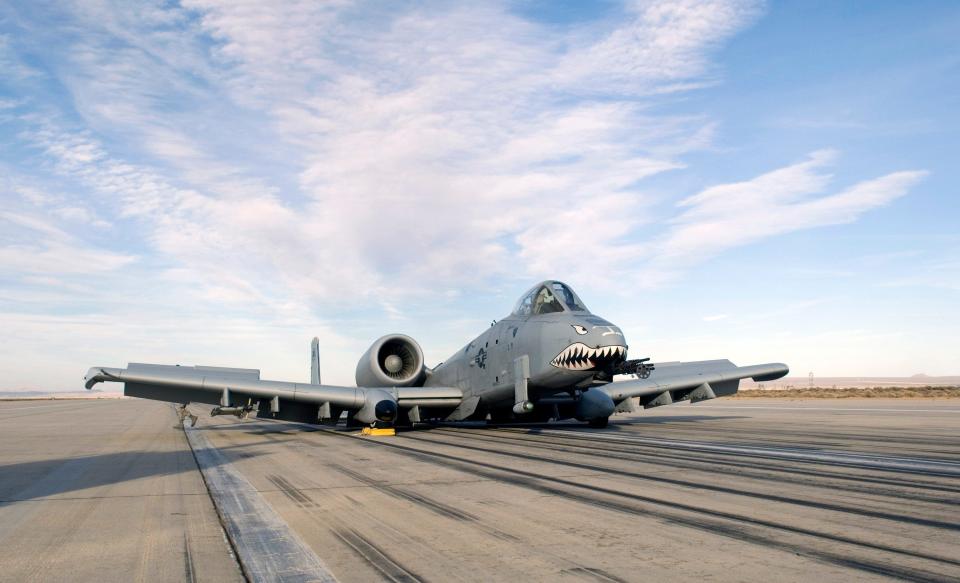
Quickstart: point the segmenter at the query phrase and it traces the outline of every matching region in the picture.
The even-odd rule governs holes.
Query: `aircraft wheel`
[[[607,417],[592,419],[588,421],[589,426],[595,428],[604,428],[608,426],[609,418]]]

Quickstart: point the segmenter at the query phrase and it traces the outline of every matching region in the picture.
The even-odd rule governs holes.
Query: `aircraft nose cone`
[[[558,352],[550,364],[559,368],[579,372],[600,370],[605,371],[624,361],[627,355],[627,348],[623,334],[620,328],[600,318],[591,316],[569,322],[564,335],[558,335]],[[573,334],[569,333],[572,327]]]

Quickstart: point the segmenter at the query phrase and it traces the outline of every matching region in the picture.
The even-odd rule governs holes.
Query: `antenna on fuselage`
[[[320,377],[319,346],[319,341],[318,337],[313,337],[311,344],[311,384],[316,385],[321,384]]]

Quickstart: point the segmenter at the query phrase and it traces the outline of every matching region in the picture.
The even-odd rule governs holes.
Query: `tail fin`
[[[319,349],[319,338],[313,337],[311,344],[311,384],[316,385],[321,385],[320,374]]]

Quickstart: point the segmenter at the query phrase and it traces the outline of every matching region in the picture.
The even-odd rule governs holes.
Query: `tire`
[[[592,419],[588,421],[589,426],[593,428],[604,428],[608,426],[609,421],[609,417],[607,417]]]

